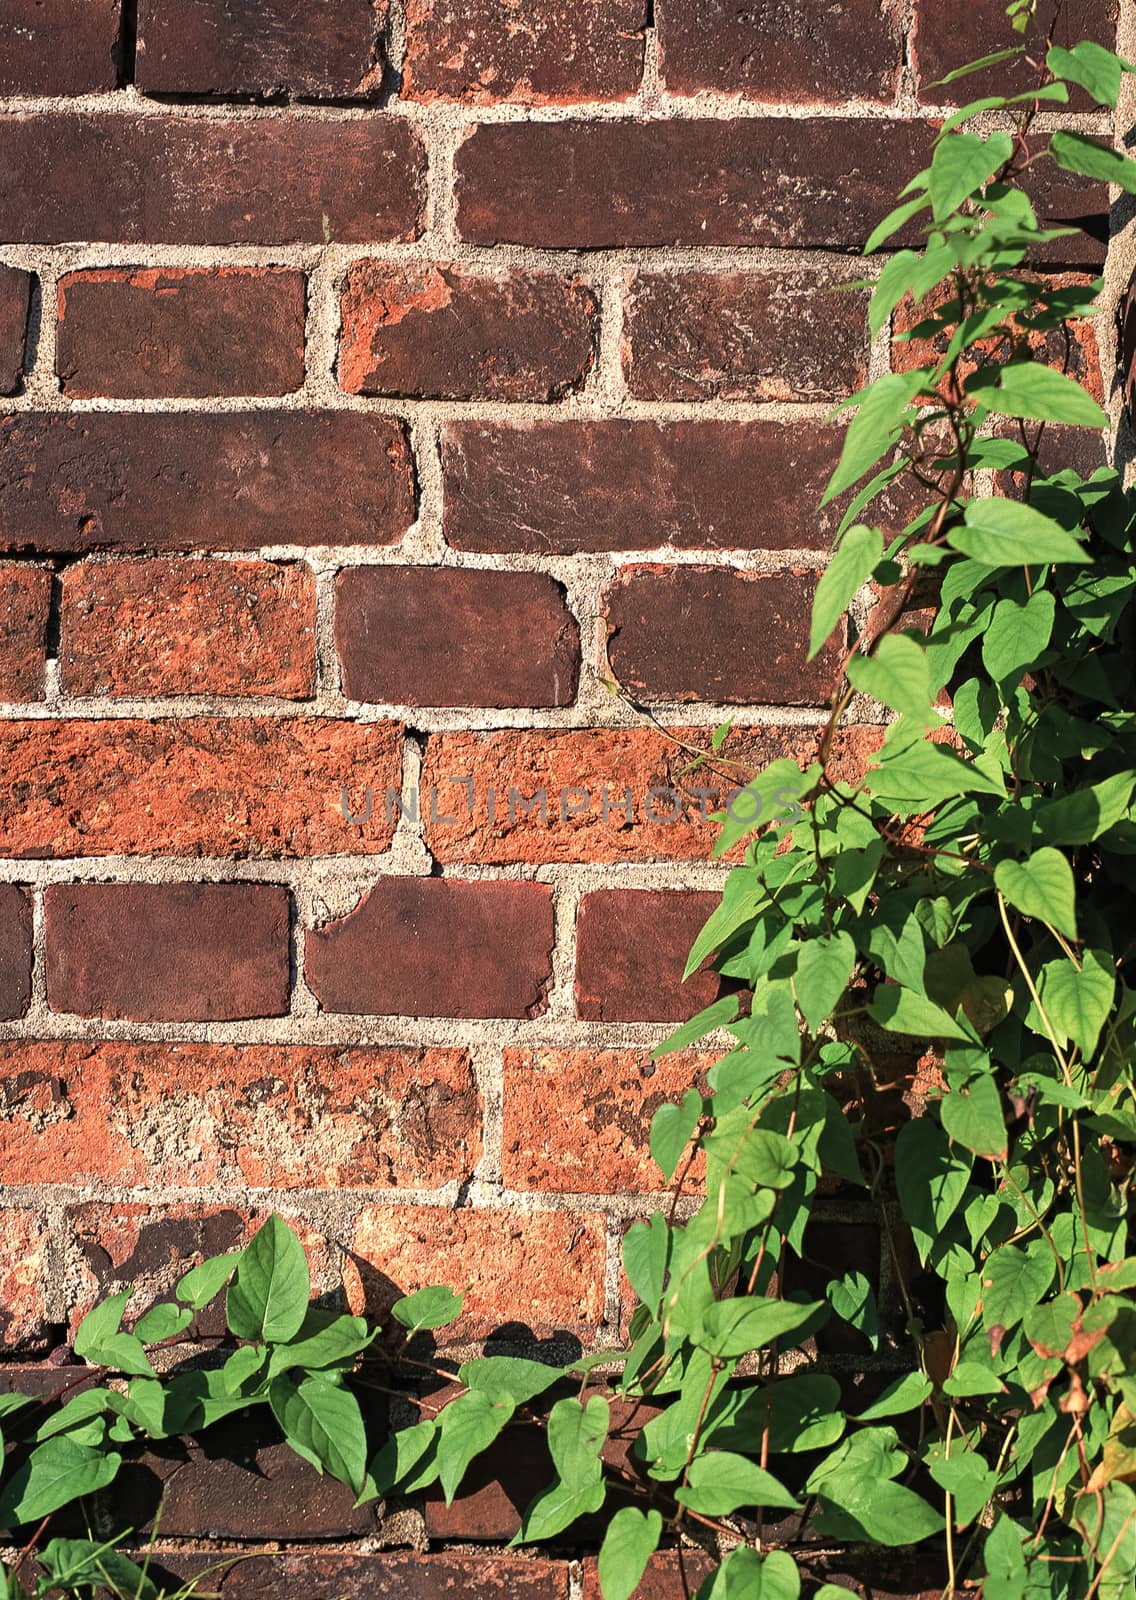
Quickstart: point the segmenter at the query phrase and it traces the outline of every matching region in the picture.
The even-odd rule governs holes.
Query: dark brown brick
[[[792,0],[787,4],[752,5],[752,0],[657,0],[662,82],[673,94],[693,94],[703,90],[744,94],[763,101],[789,103],[838,102],[853,98],[891,102],[896,94],[902,62],[901,8],[894,0],[848,0],[836,7],[827,0]]]
[[[1036,59],[1044,55],[1045,43],[1057,13],[1058,0],[1040,0],[1031,26],[1024,39],[1012,31],[1002,0],[916,0],[911,50],[916,66],[920,95],[926,102],[959,104],[990,94],[1007,94],[1032,88],[1038,80],[1036,71],[1025,59],[1004,63],[943,88],[931,89],[931,85],[952,71],[975,60],[1025,42],[1028,55]],[[1119,10],[1118,0],[1060,0],[1060,13],[1053,42],[1067,47],[1086,37],[1113,49]],[[1079,95],[1075,103],[1083,107],[1091,103]]]
[[[506,101],[535,105],[626,99],[635,94],[641,78],[647,9],[645,0],[512,0],[504,7],[499,0],[408,0],[406,22],[406,57],[403,68],[402,96],[420,101],[455,100],[471,104],[492,104]]]
[[[55,1011],[139,1021],[207,1021],[282,1015],[289,1005],[289,895],[284,887],[243,882],[223,884],[92,883],[50,886],[46,892],[48,1005]]]
[[[286,394],[299,388],[304,380],[306,278],[298,271],[260,268],[148,268],[87,271],[67,275],[59,282],[56,369],[65,395],[148,398]]]
[[[621,360],[630,394],[643,399],[820,400],[844,398],[866,380],[868,355],[867,295],[835,288],[831,273],[640,273],[633,274],[627,297]]]
[[[576,1004],[578,1017],[588,1021],[643,1022],[682,1022],[718,998],[720,981],[713,972],[701,972],[682,982],[686,961],[699,931],[721,900],[714,892],[599,890],[582,896],[577,926]]]
[[[841,657],[837,640],[811,662],[806,661],[815,575],[790,569],[772,573],[752,573],[707,567],[643,565],[624,569],[607,595],[606,612],[610,633],[608,657],[614,677],[636,696],[651,701],[703,701],[744,704],[818,705],[827,702],[835,688]]]
[[[145,93],[284,94],[312,98],[364,96],[376,93],[381,85],[385,58],[382,43],[388,8],[385,0],[230,0],[139,0],[135,81]]]
[[[284,244],[412,239],[419,230],[424,151],[407,119],[378,115],[352,120],[318,120],[299,116],[230,120],[178,116],[137,118],[119,114],[66,112],[0,117],[0,238],[13,242],[57,243],[77,239],[126,243]]]
[[[184,1557],[177,1561],[163,1557],[156,1565],[185,1577],[208,1568],[205,1588],[220,1591],[224,1600],[293,1600],[300,1594],[307,1600],[444,1600],[569,1600],[569,1562],[508,1556],[495,1553],[387,1553],[371,1555],[310,1549],[258,1556],[236,1562],[225,1577],[215,1573],[216,1554],[203,1555],[191,1569]]]
[[[353,700],[404,705],[535,707],[567,705],[575,699],[579,669],[579,632],[559,584],[546,575],[447,568],[382,566],[349,568],[339,575],[336,586],[335,641],[343,667],[344,691]]]
[[[809,124],[806,137],[795,118],[760,117],[734,120],[619,121],[481,125],[457,153],[458,221],[462,237],[477,243],[513,242],[566,249],[666,244],[858,248],[876,221],[892,208],[897,190],[927,163],[931,134],[921,122],[825,119]]]
[[[20,413],[0,419],[0,550],[40,549],[45,551],[251,549],[267,544],[388,544],[399,538],[414,519],[413,478],[405,426],[393,419],[359,413],[259,412],[203,414]]]
[[[551,1483],[556,1476],[542,1430],[535,1424],[511,1425],[506,1436],[472,1464],[450,1506],[437,1486],[427,1491],[423,1510],[427,1533],[432,1540],[451,1542],[508,1542],[519,1530],[525,1509],[541,1487]]]
[[[22,382],[24,371],[26,340],[32,278],[28,273],[18,269],[0,265],[0,394],[7,395],[17,392]]]
[[[46,635],[51,593],[51,574],[44,569],[17,563],[0,563],[0,701],[18,702],[41,701],[45,698]]]
[[[353,393],[464,399],[551,401],[579,388],[593,364],[599,307],[587,283],[579,277],[507,267],[489,275],[447,263],[367,261],[351,268],[343,297],[339,375],[341,386]]]
[[[613,550],[648,550],[667,545],[680,549],[820,549],[829,546],[840,521],[841,502],[816,509],[841,452],[842,430],[808,423],[705,421],[660,422],[614,419],[513,424],[464,420],[443,426],[444,532],[450,545],[466,550],[561,554]],[[919,507],[906,496],[901,503],[877,502],[871,515],[899,530]]]
[[[0,18],[0,95],[67,95],[110,90],[117,85],[120,0],[5,0]]]
[[[639,1586],[635,1592],[635,1600],[687,1600],[711,1574],[719,1563],[700,1551],[685,1549],[681,1552],[675,1551],[659,1552],[652,1556]],[[595,1557],[584,1561],[583,1600],[603,1600]]]
[[[547,886],[530,882],[462,881],[436,878],[383,877],[352,913],[307,934],[306,980],[324,1011],[357,1014],[485,1018],[530,1017],[543,1012],[551,971],[553,920],[551,894]]]
[[[29,892],[17,884],[0,884],[0,1017],[6,1020],[21,1017],[26,1011],[30,1002],[32,962],[32,906]]]

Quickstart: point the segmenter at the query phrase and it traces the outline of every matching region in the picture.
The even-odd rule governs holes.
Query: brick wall
[[[804,663],[809,600],[839,513],[814,509],[840,442],[825,413],[888,360],[887,340],[869,341],[856,248],[926,154],[944,72],[1002,41],[1003,0],[803,0],[761,7],[724,0],[263,0],[0,0],[0,732],[0,1349],[10,1363],[46,1358],[93,1297],[134,1279],[164,1289],[182,1253],[231,1247],[273,1205],[304,1229],[317,1277],[377,1314],[395,1291],[436,1279],[471,1285],[458,1342],[497,1337],[562,1350],[617,1343],[629,1309],[617,1253],[625,1222],[659,1203],[645,1139],[652,1111],[708,1065],[703,1055],[648,1061],[663,1030],[714,996],[709,977],[678,986],[686,951],[722,879],[706,817],[738,771],[809,751],[838,655]],[[526,1600],[594,1593],[594,1573],[544,1561],[501,1579],[499,1559],[437,1555],[236,1568],[225,1595],[344,1592],[474,1595],[499,1582]],[[329,1486],[276,1457],[240,1490],[180,1473],[162,1532],[278,1537],[279,1502],[301,1499],[309,1538],[375,1533]],[[1108,193],[1072,178],[1038,193],[1045,215],[1086,226],[1037,270],[1094,273],[1104,262]],[[494,1482],[415,1527],[439,1543],[512,1532],[516,1508]],[[886,1281],[870,1220],[831,1197],[816,1245]],[[1112,379],[1105,324],[1080,330],[1076,369],[1099,393]],[[1068,0],[1068,35],[1112,36],[1113,0]],[[737,724],[711,774],[684,777],[689,755],[727,715]],[[842,752],[851,767],[871,748],[873,710],[861,705]],[[258,1523],[248,1484],[285,1485]]]

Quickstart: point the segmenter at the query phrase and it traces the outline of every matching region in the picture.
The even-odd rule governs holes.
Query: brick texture
[[[315,690],[315,583],[310,569],[292,563],[151,558],[147,560],[85,561],[63,572],[60,678],[66,693],[77,696],[260,695],[304,700]]]
[[[17,414],[0,418],[0,550],[36,549],[73,553],[100,549],[245,550],[267,544],[388,544],[399,538],[414,518],[413,483],[406,434],[402,425],[382,416],[259,411],[184,415],[136,414]]]
[[[73,95],[114,89],[118,78],[119,55],[120,0],[6,0],[0,23],[0,95]]]
[[[960,82],[940,88],[932,87],[947,74],[968,63],[1007,48],[1005,9],[997,0],[966,0],[964,7],[955,0],[916,0],[912,48],[921,98],[930,103],[961,103],[990,94],[1003,94],[1030,88],[1037,79],[1024,60],[972,75]],[[1064,0],[1054,38],[1057,44],[1070,45],[1085,37],[1112,47],[1119,10],[1118,0]],[[1057,0],[1040,0],[1025,40],[1027,54],[1039,58],[1057,14]]]
[[[591,366],[598,319],[597,302],[582,278],[509,269],[490,276],[445,263],[365,263],[351,270],[343,297],[340,381],[349,392],[451,399],[554,400],[580,387]]]
[[[45,1218],[36,1210],[6,1207],[0,1211],[0,1353],[9,1357],[13,1351],[31,1355],[48,1347],[51,1338],[46,1303],[47,1255],[48,1235]]]
[[[199,884],[90,883],[51,887],[45,892],[47,1001],[53,1011],[140,1021],[202,1021],[281,1015],[288,1009],[289,895],[282,887],[251,883]]]
[[[345,693],[353,700],[409,705],[547,707],[570,704],[575,695],[579,668],[579,630],[565,603],[562,589],[547,575],[451,569],[373,567],[342,572],[336,586],[336,643],[342,666]]]
[[[216,1555],[201,1556],[192,1571],[209,1568],[208,1585],[229,1600],[290,1600],[299,1592],[308,1600],[440,1600],[563,1600],[569,1595],[569,1563],[562,1561],[466,1551],[428,1555],[403,1552],[372,1554],[296,1549],[281,1554],[259,1555],[234,1565],[223,1578],[215,1570]],[[163,1556],[161,1571],[171,1564],[179,1575],[193,1575],[184,1557],[171,1563]]]
[[[388,12],[387,0],[258,0],[254,7],[230,0],[138,0],[136,81],[146,93],[291,95],[318,99],[373,95],[381,87],[384,63],[383,34]]]
[[[67,275],[59,283],[56,370],[64,393],[77,398],[99,396],[149,398],[287,394],[301,386],[304,376],[305,280],[301,273],[283,270],[246,269],[91,270]]]
[[[30,274],[18,269],[0,266],[0,396],[16,393],[21,384],[24,371],[27,327],[32,280]]]
[[[324,1011],[412,1016],[535,1017],[544,1009],[550,976],[553,932],[551,895],[545,886],[532,883],[466,882],[452,880],[385,877],[349,915],[308,935],[306,978]]]
[[[649,1022],[681,1022],[718,998],[721,980],[712,972],[697,973],[683,985],[682,976],[691,945],[720,898],[709,892],[640,891],[611,889],[587,893],[580,902],[577,930],[576,1003],[578,1016],[588,1021]]]
[[[32,907],[28,891],[17,884],[0,884],[0,1019],[18,1018],[26,1011],[30,997],[32,962]]]
[[[0,561],[0,697],[9,702],[40,701],[45,697],[45,646],[51,594],[51,574],[44,568]]]

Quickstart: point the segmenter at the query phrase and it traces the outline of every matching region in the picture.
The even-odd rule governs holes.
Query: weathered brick
[[[66,275],[59,281],[56,368],[63,393],[71,397],[101,396],[146,398],[287,394],[303,385],[306,281],[304,273],[274,268],[145,268],[89,270]]]
[[[274,885],[243,883],[88,883],[50,886],[46,892],[46,963],[48,1004],[54,1011],[139,1021],[208,1021],[283,1015],[288,1009],[290,900],[287,889]]]
[[[30,1000],[33,951],[32,944],[32,906],[28,890],[16,884],[0,884],[0,1018],[9,1019],[20,1017],[26,1012]]]
[[[17,1353],[28,1354],[39,1352],[48,1346],[51,1334],[46,1300],[48,1231],[45,1218],[36,1210],[5,1207],[0,1213],[0,1351],[8,1358]]]
[[[61,681],[65,694],[78,696],[263,695],[303,700],[315,690],[315,576],[303,563],[152,558],[144,560],[85,561],[65,570],[62,577]]]
[[[656,1192],[668,1187],[648,1148],[651,1118],[660,1105],[676,1100],[703,1078],[718,1056],[683,1052],[653,1062],[643,1050],[506,1049],[504,1059],[502,1177],[506,1186],[514,1189],[611,1195]]]
[[[352,1246],[359,1278],[349,1292],[354,1309],[380,1316],[397,1296],[434,1282],[468,1286],[461,1319],[448,1331],[451,1338],[480,1339],[506,1324],[524,1325],[534,1332],[595,1330],[604,1316],[605,1226],[601,1214],[557,1212],[523,1212],[396,1206],[367,1206],[359,1215]]]
[[[657,1553],[650,1558],[643,1577],[635,1592],[636,1600],[687,1600],[714,1571],[718,1563],[708,1555],[698,1550],[682,1549]],[[597,1560],[593,1557],[586,1559],[583,1565],[583,1600],[603,1600],[598,1574]]]
[[[319,718],[240,718],[0,720],[0,853],[32,858],[133,854],[296,857],[386,850],[394,831],[381,805],[365,821],[349,824],[341,801],[370,782],[397,785],[401,771],[401,733],[393,724],[364,724]]]
[[[703,700],[712,702],[814,705],[827,702],[836,685],[842,654],[838,638],[828,644],[811,663],[807,661],[810,616],[816,576],[793,569],[761,574],[706,567],[642,565],[623,569],[605,599],[609,632],[608,657],[614,677],[635,695],[653,701]]]
[[[460,882],[448,878],[382,877],[352,913],[307,934],[306,980],[325,1011],[359,1014],[485,1018],[535,1016],[544,1009],[551,970],[553,923],[551,892],[546,885],[527,882]]]
[[[714,892],[611,890],[587,892],[580,901],[577,926],[576,1002],[578,1016],[589,1021],[646,1022],[681,1022],[718,998],[721,982],[715,972],[699,972],[683,984],[682,976],[691,947],[706,920],[721,900]]]
[[[579,670],[579,631],[559,584],[545,574],[447,568],[382,566],[345,569],[336,580],[335,637],[347,696],[354,700],[405,705],[536,707],[567,705],[575,699]]]
[[[466,140],[457,153],[458,221],[462,237],[477,243],[512,242],[556,248],[586,248],[668,244],[856,248],[894,204],[895,191],[927,163],[931,134],[921,123],[825,119],[809,124],[806,139],[796,118],[759,117],[734,120],[619,121],[481,125]]]
[[[71,95],[115,89],[117,81],[120,14],[120,0],[5,0],[0,26],[0,95]]]
[[[30,274],[18,269],[0,265],[0,395],[9,395],[17,392],[23,379],[30,298],[32,280]]]
[[[520,1529],[524,1511],[542,1487],[552,1484],[556,1475],[544,1432],[537,1424],[514,1419],[505,1435],[472,1463],[449,1505],[438,1483],[425,1492],[422,1512],[429,1539],[448,1544],[469,1542],[507,1544]]]
[[[630,394],[641,399],[822,400],[843,398],[866,381],[868,357],[867,298],[863,292],[840,291],[831,272],[673,273],[634,272],[629,279],[621,360]]]
[[[136,82],[145,93],[184,93],[286,95],[313,98],[366,96],[377,92],[381,85],[385,60],[383,38],[388,9],[387,0],[258,0],[255,6],[236,4],[231,0],[138,0]]]
[[[1037,61],[1042,55],[1060,3],[1060,15],[1054,41],[1067,47],[1087,37],[1110,48],[1114,46],[1119,7],[1118,0],[1041,0],[1025,38],[1012,32],[1002,0],[916,0],[914,28],[910,48],[916,67],[920,97],[927,102],[960,104],[983,96],[1028,90],[1038,82],[1036,70],[1024,59],[1003,63],[940,89],[931,86],[962,65],[1025,42],[1027,54]],[[1088,99],[1078,96],[1074,104],[1089,105]]]
[[[576,730],[502,730],[432,734],[427,739],[421,782],[425,840],[430,851],[441,863],[515,864],[709,859],[719,828],[708,818],[776,758],[810,761],[817,751],[820,729],[764,726],[733,729],[717,753],[709,753],[709,730],[676,727],[671,734],[649,728],[599,728]],[[831,770],[842,778],[860,778],[870,752],[879,747],[880,729],[846,728],[834,741]],[[707,750],[709,761],[693,773],[690,769],[693,749]],[[770,812],[770,821],[786,820],[789,814],[782,807]]]
[[[459,1049],[399,1049],[13,1041],[0,1044],[0,1177],[4,1183],[106,1183],[197,1188],[215,1183],[257,1188],[431,1188],[470,1178],[481,1152],[481,1101],[469,1056]]]
[[[428,398],[549,401],[579,389],[592,365],[598,328],[598,302],[583,277],[506,267],[490,274],[450,263],[364,261],[350,269],[343,294],[339,379],[348,392]]]
[[[390,418],[359,413],[257,412],[192,414],[20,413],[0,418],[0,550],[82,551],[104,549],[247,550],[266,545],[390,544],[414,521],[414,494],[409,445],[404,425]]]
[[[47,570],[18,563],[0,563],[0,700],[14,702],[43,700],[45,696],[46,635],[51,595],[51,574]]]
[[[164,1553],[151,1560],[149,1571],[157,1577],[169,1569],[180,1578],[207,1572],[207,1589],[220,1591],[225,1600],[293,1600],[298,1593],[306,1600],[444,1600],[569,1600],[569,1562],[468,1552],[430,1554],[395,1552],[376,1554],[296,1548],[237,1561],[225,1575],[216,1572],[217,1553],[200,1556],[193,1567]]]
[[[647,7],[644,0],[526,0],[503,7],[498,0],[408,0],[402,96],[419,101],[456,100],[471,104],[490,104],[506,101],[534,105],[627,99],[635,94],[641,78]]]
[[[612,418],[514,424],[471,420],[449,422],[443,427],[444,527],[449,545],[467,550],[561,554],[613,550],[651,550],[667,545],[680,549],[827,549],[839,525],[843,501],[816,509],[841,452],[842,430],[806,423],[704,420],[665,422]],[[919,507],[901,493],[874,502],[872,516],[888,528],[901,529]]]
[[[837,8],[822,0],[792,0],[792,4],[755,6],[744,0],[657,0],[661,81],[674,94],[693,94],[704,90],[742,94],[768,102],[793,103],[840,102],[853,98],[889,102],[895,98],[902,64],[901,11],[895,0],[848,0]]]
[[[0,238],[16,243],[55,243],[78,239],[126,243],[209,244],[351,243],[413,239],[419,231],[425,158],[421,141],[406,119],[379,115],[344,121],[301,117],[218,119],[179,115],[139,118],[113,113],[46,113],[0,117]]]

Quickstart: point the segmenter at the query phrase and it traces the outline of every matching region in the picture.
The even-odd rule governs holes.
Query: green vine
[[[869,255],[902,231],[924,239],[891,255],[870,285],[873,334],[905,303],[916,308],[896,369],[860,391],[827,498],[853,494],[815,600],[811,654],[845,633],[849,605],[870,579],[880,595],[809,765],[777,760],[722,817],[717,852],[742,856],[690,956],[690,972],[709,961],[733,989],[659,1047],[662,1055],[724,1028],[732,1043],[701,1088],[656,1113],[650,1141],[675,1203],[627,1231],[623,1266],[638,1298],[626,1348],[562,1368],[506,1356],[470,1360],[438,1403],[428,1391],[455,1374],[414,1359],[414,1335],[454,1320],[461,1297],[436,1287],[398,1301],[381,1346],[365,1320],[314,1308],[300,1241],[274,1216],[243,1251],[194,1266],[167,1301],[123,1331],[129,1290],[95,1307],[74,1337],[85,1386],[43,1402],[14,1395],[0,1402],[11,1444],[0,1492],[0,1522],[47,1564],[49,1587],[90,1591],[124,1555],[87,1541],[36,1542],[57,1509],[109,1487],[130,1452],[263,1405],[297,1453],[366,1500],[439,1486],[451,1501],[472,1462],[519,1419],[543,1426],[555,1474],[527,1508],[516,1542],[566,1541],[581,1516],[607,1516],[598,1569],[604,1600],[629,1600],[659,1546],[699,1544],[718,1561],[698,1600],[797,1600],[806,1553],[834,1545],[917,1549],[923,1585],[991,1600],[1132,1600],[1136,1593],[1136,1258],[1130,1255],[1136,1036],[1136,715],[1131,634],[1136,503],[1113,470],[1054,469],[1063,427],[1106,428],[1106,415],[1074,380],[1038,355],[1091,310],[1095,293],[1029,272],[1038,251],[1070,231],[1041,225],[1023,184],[1041,161],[1136,192],[1136,163],[1079,132],[1035,133],[1039,110],[1067,103],[1071,84],[1114,107],[1127,65],[1101,46],[1050,47],[1029,94],[981,99],[948,118],[929,163],[866,245]],[[859,1188],[876,1207],[907,1312],[908,1369],[867,1404],[810,1360],[811,1337],[832,1318],[879,1344],[879,1313],[868,1280],[850,1270],[811,1300],[791,1287],[823,1174]],[[890,1139],[870,1113],[887,1056],[932,1040],[938,1066],[928,1108]],[[891,717],[861,781],[833,774],[833,739],[856,694],[883,705]],[[367,1385],[412,1397],[419,1417],[374,1448],[358,1396]],[[869,516],[874,500],[903,476],[924,492],[925,507],[890,544]],[[196,1316],[223,1294],[227,1332],[212,1360],[197,1355]],[[625,1465],[604,1454],[615,1405],[635,1444]],[[118,1569],[120,1591],[153,1600],[158,1592],[143,1569]],[[676,1201],[697,1180],[706,1197],[686,1221]],[[24,1578],[10,1572],[3,1595],[24,1596]]]

